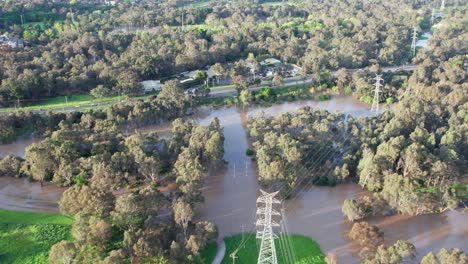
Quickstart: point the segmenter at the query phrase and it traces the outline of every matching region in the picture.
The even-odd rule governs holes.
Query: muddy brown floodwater
[[[11,143],[5,144],[0,145],[0,158],[1,158],[8,155],[8,154],[12,154],[19,157],[24,157],[26,147],[34,143],[36,143],[40,141],[40,139],[36,137],[30,136],[32,137],[24,137],[17,140]]]
[[[315,109],[325,109],[333,113],[339,112],[359,117],[370,115],[368,107],[349,96],[345,96],[322,102],[300,101],[267,107],[253,107],[247,112],[234,108],[211,109],[206,107],[199,108],[194,115],[188,118],[194,120],[203,125],[209,124],[212,118],[218,117],[224,130],[225,140],[224,144],[226,165],[224,169],[211,172],[203,189],[205,203],[196,208],[199,219],[206,219],[217,224],[221,238],[228,235],[245,231],[253,231],[254,227],[258,187],[255,166],[245,152],[248,146],[248,138],[245,126],[248,115],[255,115],[262,111],[267,115],[277,115],[285,111],[293,112],[299,107],[307,105]],[[359,263],[356,253],[357,247],[345,238],[352,225],[344,219],[340,208],[344,200],[361,195],[362,191],[357,184],[347,184],[334,187],[312,187],[303,191],[294,199],[284,202],[285,221],[290,233],[295,233],[309,236],[318,242],[324,252],[335,251],[341,263]],[[400,215],[370,219],[371,223],[380,227],[385,233],[385,240],[388,245],[400,239],[408,240],[416,245],[419,259],[429,251],[436,251],[442,248],[456,247],[468,252],[468,217],[460,212],[452,211],[442,214],[417,216],[413,217]],[[60,196],[61,189],[53,188],[42,195],[39,185],[22,180],[6,179],[0,179],[0,207],[9,204],[14,204],[8,208],[41,211],[41,207],[26,198],[32,193],[43,202],[56,203]],[[24,153],[25,142],[18,143],[17,147],[8,147],[12,153]],[[13,197],[5,195],[5,191],[24,198],[16,204],[12,202]],[[169,130],[167,123],[150,129],[163,132]],[[1,149],[0,154],[6,152]]]
[[[20,179],[8,177],[0,177],[0,208],[22,211],[31,211],[45,213],[58,213],[58,202],[65,188],[59,188],[51,183],[45,183],[42,189],[39,182],[31,182],[27,179]]]

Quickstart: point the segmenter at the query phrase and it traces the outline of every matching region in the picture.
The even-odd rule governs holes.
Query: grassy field
[[[89,106],[91,109],[99,104],[106,103],[118,102],[120,99],[124,99],[124,97],[116,96],[107,97],[100,99],[96,99],[89,95],[74,95],[72,96],[67,96],[57,97],[41,100],[37,102],[30,105],[19,108],[18,110],[22,110],[24,111],[31,110],[54,109]],[[12,107],[6,108],[0,108],[0,112],[12,112],[16,111],[16,108]],[[130,97],[133,99],[143,99],[148,97],[152,95],[143,95],[145,96]]]
[[[52,245],[64,239],[70,239],[70,229],[73,219],[62,215],[44,214],[11,211],[0,209],[0,263],[25,264],[37,264],[48,263],[48,251]]]
[[[205,8],[210,6],[211,0],[196,0],[194,1],[188,1],[179,5],[181,7],[188,7],[201,8]]]
[[[202,259],[203,263],[210,264],[211,264],[215,257],[217,252],[217,246],[216,242],[209,242],[206,247],[201,251],[200,255]]]
[[[271,1],[270,3],[270,1],[262,3],[264,5],[276,6],[285,4],[295,6],[300,6],[304,3],[302,1],[296,0],[289,0],[287,1],[275,1],[277,2]]]
[[[281,235],[275,241],[278,263],[318,264],[325,264],[324,256],[318,244],[310,238],[299,235],[291,235],[287,236]],[[258,242],[254,234],[238,234],[236,235],[225,238],[226,248],[226,253],[222,263],[224,264],[228,264],[232,263],[232,258],[230,258],[230,254],[239,246],[241,241],[246,237],[246,243],[238,250],[236,262],[241,263],[256,263],[257,261],[259,246]],[[286,251],[284,246],[286,241],[291,242],[294,254],[295,261],[291,262],[291,258],[285,257],[291,251]]]

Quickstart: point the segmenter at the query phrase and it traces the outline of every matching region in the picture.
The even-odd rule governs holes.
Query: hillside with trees
[[[412,4],[399,0],[386,1],[383,5],[372,1],[354,1],[336,0],[328,3],[304,2],[302,6],[255,4],[241,2],[215,7],[193,8],[176,8],[177,3],[165,2],[158,7],[148,1],[138,1],[134,4],[120,3],[115,6],[90,10],[86,6],[43,6],[38,4],[24,7],[3,5],[4,14],[18,10],[47,10],[54,13],[55,20],[41,18],[46,21],[43,25],[23,25],[4,23],[0,31],[13,36],[23,37],[27,45],[23,50],[11,51],[3,50],[0,65],[0,105],[14,105],[18,100],[28,102],[47,97],[86,93],[100,85],[106,87],[114,94],[133,95],[142,93],[139,81],[157,78],[166,78],[182,72],[217,63],[232,62],[246,57],[250,52],[257,56],[268,54],[290,63],[296,63],[303,67],[304,74],[312,74],[315,83],[329,83],[332,69],[365,67],[373,64],[394,65],[409,61],[410,30],[413,26],[427,28],[427,14],[420,14],[416,10],[425,4],[417,1]]]

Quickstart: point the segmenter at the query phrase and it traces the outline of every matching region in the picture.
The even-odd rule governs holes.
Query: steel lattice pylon
[[[275,237],[273,230],[273,226],[278,227],[279,225],[272,220],[272,216],[278,216],[281,214],[279,212],[273,209],[273,204],[278,204],[282,202],[273,197],[279,192],[270,193],[260,190],[262,194],[257,200],[257,220],[256,224],[257,228],[257,239],[261,239],[261,244],[257,264],[277,264],[277,259],[275,245],[274,241]]]
[[[374,93],[374,97],[373,102],[371,109],[371,112],[379,112],[379,105],[380,97],[379,93],[382,91],[380,89],[382,85],[381,81],[383,80],[382,77],[382,75],[377,75],[375,79],[376,81]]]
[[[417,31],[417,29],[415,28],[413,28],[412,37],[412,43],[411,47],[412,53],[413,58],[416,54],[416,45],[418,36]]]

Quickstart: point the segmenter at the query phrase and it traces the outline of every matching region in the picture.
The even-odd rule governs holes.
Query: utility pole
[[[183,32],[184,30],[184,10],[182,7],[181,12],[181,28]]]
[[[413,58],[415,56],[416,52],[416,44],[418,35],[417,34],[417,29],[415,28],[413,28],[412,37],[412,46],[411,46]]]
[[[257,219],[256,226],[260,228],[260,230],[257,230],[256,238],[261,240],[261,244],[257,262],[257,264],[276,264],[278,263],[276,254],[276,250],[274,241],[275,237],[273,230],[273,226],[277,227],[280,225],[272,221],[272,216],[278,216],[281,214],[279,212],[273,209],[273,204],[280,204],[281,202],[273,197],[279,192],[270,193],[260,190],[262,194],[258,197],[257,202]]]
[[[376,77],[374,79],[376,80],[374,94],[373,103],[371,108],[371,112],[378,112],[379,110],[379,103],[380,99],[379,94],[381,90],[380,90],[382,85],[381,81],[384,79],[380,78],[383,76],[381,75],[376,75]]]
[[[234,251],[234,252],[230,254],[230,256],[232,259],[232,263],[235,264],[235,260],[239,257],[235,256],[237,255],[237,250]]]
[[[435,8],[432,9],[431,18],[431,25],[434,25],[435,17],[435,12],[436,14]]]
[[[235,180],[236,176],[236,163],[234,163],[233,168],[233,177]]]

